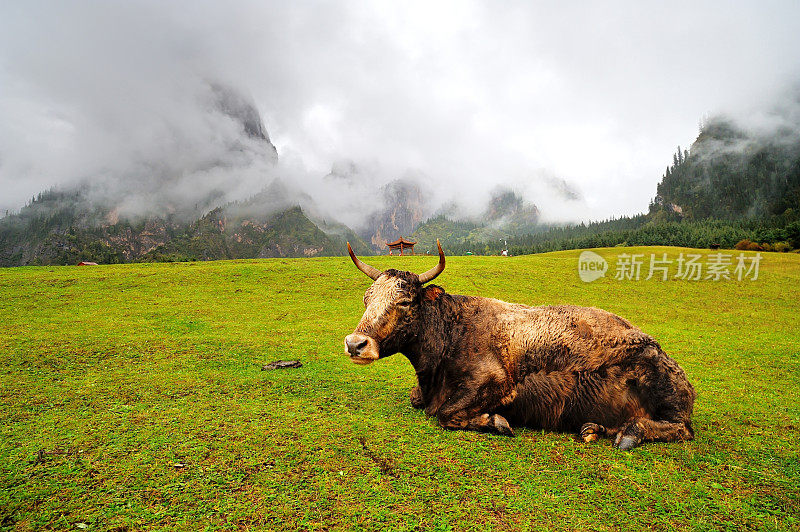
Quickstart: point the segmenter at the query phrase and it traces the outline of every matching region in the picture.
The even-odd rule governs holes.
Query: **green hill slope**
[[[339,224],[322,230],[307,217],[300,207],[291,206],[268,210],[248,204],[230,204],[214,209],[192,222],[170,215],[127,220],[88,200],[83,191],[79,189],[74,191],[52,191],[41,194],[17,214],[0,219],[0,267],[36,264],[76,264],[81,261],[92,261],[104,264],[145,261],[203,260],[268,257],[325,256],[345,254],[348,239],[359,254],[371,254],[371,248],[351,230]]]

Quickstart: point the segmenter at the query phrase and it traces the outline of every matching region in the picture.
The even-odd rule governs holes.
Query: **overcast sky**
[[[224,126],[206,117],[202,91],[208,80],[224,82],[252,95],[280,157],[284,174],[304,187],[304,176],[327,175],[333,162],[349,159],[366,168],[376,183],[410,173],[430,179],[433,198],[478,203],[493,186],[503,183],[525,194],[552,219],[595,219],[644,211],[677,144],[690,145],[703,115],[724,112],[743,116],[777,98],[800,78],[800,2],[429,2],[107,2],[21,1],[0,3],[0,209],[17,209],[42,188],[84,180],[143,179],[143,168],[169,160],[169,168],[186,168],[173,160],[212,153],[225,137]],[[548,209],[542,176],[564,180],[580,191],[584,200]],[[256,187],[268,179],[259,165],[248,184]]]

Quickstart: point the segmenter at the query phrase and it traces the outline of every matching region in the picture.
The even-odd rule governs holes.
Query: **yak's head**
[[[420,306],[427,300],[436,299],[442,292],[442,288],[431,286],[422,286],[436,277],[445,269],[445,257],[438,239],[439,263],[427,272],[418,275],[411,272],[389,269],[383,272],[364,263],[356,257],[348,242],[348,251],[357,268],[374,281],[364,295],[365,311],[355,331],[345,338],[345,351],[354,363],[367,364],[386,356],[396,353],[405,342],[413,337],[420,311]]]

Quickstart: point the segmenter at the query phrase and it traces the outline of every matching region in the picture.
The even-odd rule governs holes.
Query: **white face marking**
[[[396,277],[380,276],[369,289],[366,298],[366,309],[358,326],[357,331],[376,326],[378,322],[401,293],[401,280]]]

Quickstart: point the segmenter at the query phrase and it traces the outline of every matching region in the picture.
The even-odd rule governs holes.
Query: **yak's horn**
[[[347,246],[349,254],[355,265],[360,270],[369,277],[374,280],[375,280],[381,275],[381,271],[371,266],[366,264],[357,258],[354,253],[348,241]]]
[[[424,284],[434,279],[444,270],[445,266],[445,257],[442,248],[437,238],[437,243],[439,255],[439,263],[433,268],[419,275],[419,281]]]

